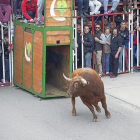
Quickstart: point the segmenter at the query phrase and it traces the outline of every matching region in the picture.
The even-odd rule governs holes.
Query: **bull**
[[[111,115],[109,111],[107,109],[106,98],[104,92],[104,85],[101,79],[97,73],[93,69],[87,68],[81,68],[76,70],[72,73],[71,78],[67,78],[63,73],[64,78],[68,81],[70,81],[69,86],[67,92],[67,97],[71,97],[72,99],[72,115],[75,116],[76,116],[75,101],[75,97],[77,97],[79,96],[84,104],[89,108],[93,115],[93,121],[96,122],[98,121],[97,115],[95,113],[93,105],[94,105],[97,111],[97,112],[101,112],[101,110],[99,106],[98,107],[98,102],[102,101],[101,102],[103,109],[104,107],[106,117],[108,118],[112,116]]]

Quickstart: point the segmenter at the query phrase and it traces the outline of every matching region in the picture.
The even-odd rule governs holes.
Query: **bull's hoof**
[[[97,112],[100,113],[101,113],[101,108],[98,106],[96,109]]]
[[[76,113],[72,113],[72,116],[76,116]]]
[[[111,114],[109,113],[107,113],[105,114],[107,118],[111,118]]]
[[[98,119],[93,119],[93,122],[98,122]]]

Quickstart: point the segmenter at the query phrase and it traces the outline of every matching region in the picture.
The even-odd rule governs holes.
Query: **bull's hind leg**
[[[106,117],[108,118],[112,116],[111,115],[109,111],[107,109],[106,99],[105,94],[101,101],[102,105],[103,109],[104,107]]]
[[[75,97],[73,97],[71,98],[72,104],[72,108],[73,106],[72,111],[72,115],[75,116],[76,116],[76,115],[75,102]]]
[[[98,122],[98,119],[96,114],[95,114],[93,106],[87,101],[83,98],[81,97],[82,102],[89,108],[93,115],[93,122]]]

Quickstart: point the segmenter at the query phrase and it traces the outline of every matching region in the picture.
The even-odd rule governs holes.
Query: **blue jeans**
[[[121,0],[98,0],[103,3],[104,6],[104,10],[107,11],[108,2],[109,3],[113,3],[111,10],[114,11],[117,7],[120,1]]]
[[[138,57],[139,61],[139,65],[140,63],[140,43],[139,46],[139,59]],[[137,60],[137,51],[136,49],[135,57]]]
[[[9,71],[9,60],[5,59],[5,69],[6,67],[5,74],[5,80],[8,81],[9,81],[9,76],[10,78]]]
[[[122,60],[124,48],[126,46],[123,45],[119,55],[119,68],[122,72]]]
[[[137,52],[137,45],[135,44],[133,44],[133,66],[136,66],[137,62],[136,61],[136,57],[135,56]]]
[[[105,72],[109,72],[109,63],[110,53],[105,53]]]
[[[85,54],[85,67],[93,68],[91,66],[92,53],[93,52],[89,52]]]
[[[36,11],[32,12],[32,11],[27,10],[28,15],[33,19],[35,18],[35,15]],[[28,20],[26,17],[24,18]]]
[[[77,0],[79,1],[74,4],[77,6],[78,6],[78,12],[82,12],[82,7],[84,4],[84,8],[83,11],[88,12],[89,0]]]

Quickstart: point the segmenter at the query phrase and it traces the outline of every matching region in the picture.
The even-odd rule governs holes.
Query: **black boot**
[[[88,16],[88,14],[84,11],[83,10],[83,15],[86,16]]]
[[[78,12],[78,14],[81,18],[85,17],[82,12]]]

